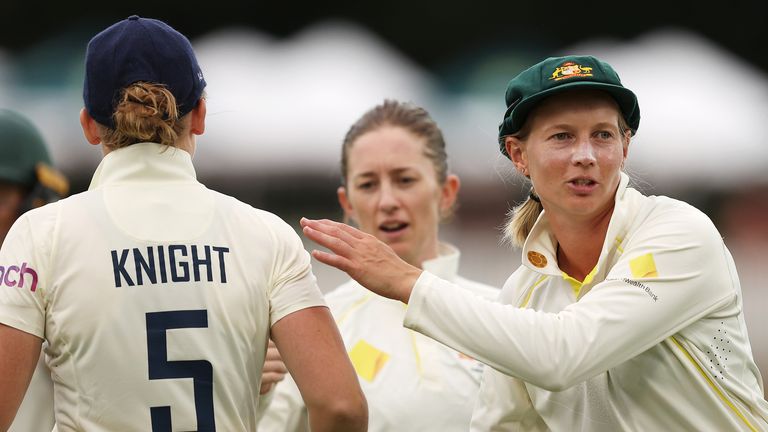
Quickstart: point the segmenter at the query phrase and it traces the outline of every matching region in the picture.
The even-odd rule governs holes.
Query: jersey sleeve
[[[41,236],[35,236],[35,229],[45,230],[45,226],[32,227],[28,217],[22,216],[12,227],[0,249],[0,323],[10,326],[44,339],[45,335],[46,293],[46,277],[48,262],[45,244],[40,244]]]
[[[642,229],[629,240],[621,257],[608,273],[607,277],[577,302],[556,313],[519,309],[511,305],[497,304],[472,296],[427,272],[423,273],[414,288],[405,319],[405,325],[472,356],[502,372],[548,390],[559,391],[607,370],[637,355],[706,315],[730,304],[737,293],[722,240],[709,219],[702,214],[690,212],[684,216],[665,214],[647,222],[648,227]]]
[[[325,306],[325,302],[312,271],[309,254],[304,248],[298,235],[289,225],[273,215],[269,215],[272,219],[269,223],[273,230],[275,245],[275,252],[269,289],[270,311],[270,324],[272,325],[285,316],[302,309],[317,306]]]

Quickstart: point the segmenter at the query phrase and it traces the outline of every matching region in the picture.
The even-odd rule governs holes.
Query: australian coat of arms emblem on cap
[[[556,68],[549,79],[552,80],[558,81],[571,78],[582,77],[589,77],[593,76],[592,71],[592,67],[580,65],[572,61],[568,61]]]

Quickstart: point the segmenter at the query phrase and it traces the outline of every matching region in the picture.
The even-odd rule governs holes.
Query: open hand
[[[317,250],[312,250],[312,256],[319,261],[342,270],[363,286],[377,294],[407,303],[414,284],[422,271],[400,259],[390,247],[373,236],[345,224],[325,219],[317,220],[302,218],[301,225],[306,236],[320,245],[330,250],[333,253]]]

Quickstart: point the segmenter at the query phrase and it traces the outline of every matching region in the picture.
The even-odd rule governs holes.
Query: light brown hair
[[[184,118],[180,118],[175,98],[171,92],[164,85],[145,82],[136,82],[124,88],[121,92],[117,106],[113,115],[115,129],[100,125],[102,140],[106,146],[114,150],[142,142],[153,142],[173,147],[181,132],[188,126],[189,121]]]
[[[439,184],[444,184],[448,174],[447,156],[445,148],[445,143],[442,132],[426,110],[413,104],[386,99],[382,104],[376,106],[368,111],[351,126],[344,139],[342,148],[341,163],[341,173],[342,185],[347,186],[348,162],[348,154],[351,147],[356,140],[364,134],[386,126],[401,127],[416,136],[425,140],[424,155],[433,163]]]

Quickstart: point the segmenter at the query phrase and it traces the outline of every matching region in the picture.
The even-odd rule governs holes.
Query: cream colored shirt
[[[452,284],[425,271],[413,289],[404,325],[488,363],[472,424],[472,431],[768,431],[768,405],[763,397],[763,382],[754,362],[743,317],[741,292],[734,263],[717,230],[703,213],[682,202],[664,197],[648,197],[627,186],[628,179],[623,175],[616,196],[616,205],[597,266],[581,284],[561,273],[556,262],[556,243],[549,229],[546,213],[542,213],[523,248],[523,265],[507,280],[498,304],[469,295]]]
[[[453,350],[427,337],[402,327],[405,310],[403,303],[376,296],[352,280],[326,295],[326,299],[336,320],[368,403],[369,413],[369,432],[467,432],[472,410],[479,386],[483,365],[470,357]],[[259,426],[261,432],[307,431],[306,409],[294,382],[289,378],[276,386],[274,398]],[[462,278],[457,275],[459,252],[453,247],[443,244],[438,258],[424,262],[423,267],[453,282],[467,292],[491,300],[499,295],[498,289]]]
[[[189,153],[146,142],[108,153],[98,168],[88,191],[26,213],[15,223],[0,251],[0,267],[4,273],[0,291],[0,322],[47,340],[46,359],[54,380],[56,422],[59,431],[213,430],[249,431],[256,430],[259,384],[271,324],[296,310],[325,304],[310,268],[310,259],[294,229],[272,214],[251,207],[225,195],[207,189],[197,181]]]

